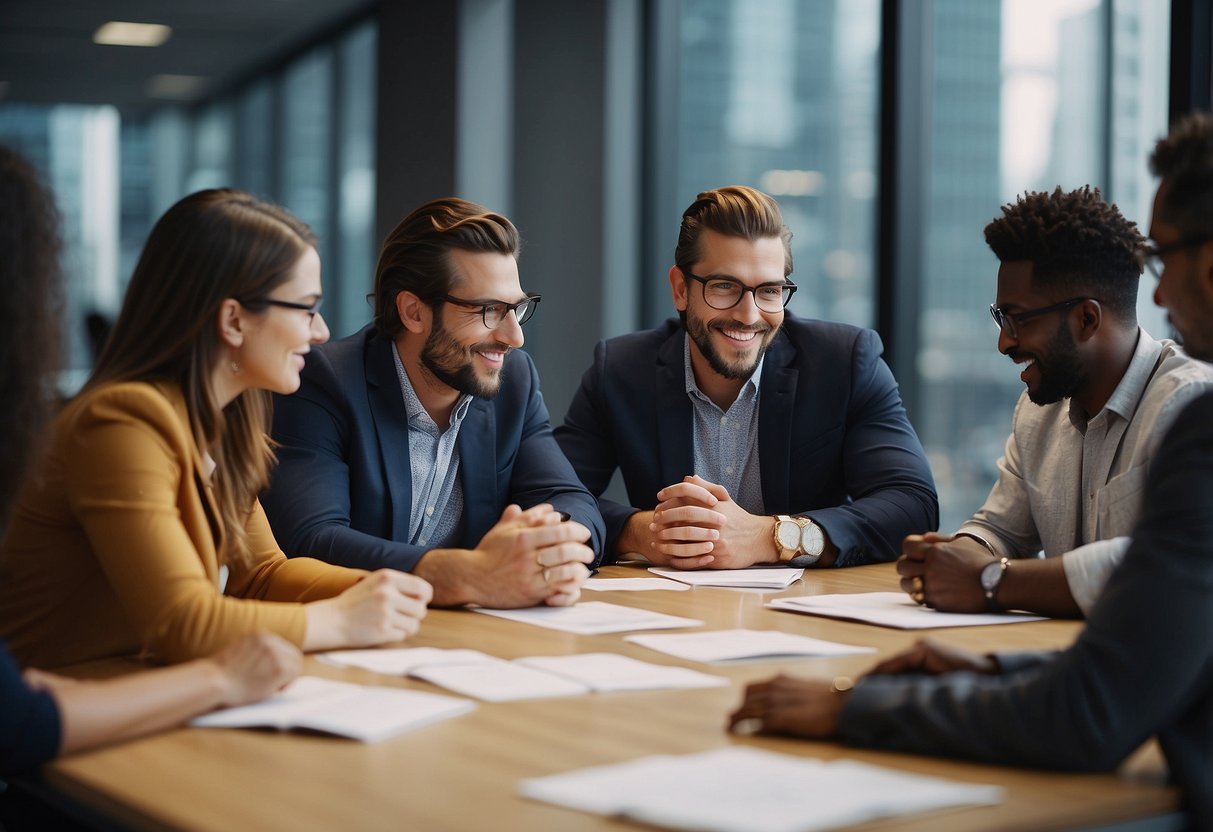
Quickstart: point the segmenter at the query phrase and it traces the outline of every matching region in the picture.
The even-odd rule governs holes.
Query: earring
[[[234,374],[239,374],[243,371],[240,365],[237,361],[233,360],[230,363],[231,372]]]

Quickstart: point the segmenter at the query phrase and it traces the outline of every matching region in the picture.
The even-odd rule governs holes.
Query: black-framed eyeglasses
[[[262,298],[245,301],[240,301],[241,305],[250,308],[260,306],[274,306],[282,308],[298,310],[307,312],[312,319],[319,313],[324,298],[318,297],[313,303],[307,304],[282,300],[271,298]]]
[[[1156,280],[1160,280],[1164,270],[1163,257],[1169,254],[1213,241],[1213,236],[1207,235],[1202,235],[1160,245],[1155,243],[1147,246],[1140,251],[1139,258],[1144,268],[1148,270]]]
[[[525,324],[533,315],[541,299],[541,295],[533,294],[516,303],[511,304],[498,300],[475,301],[447,295],[439,296],[439,300],[472,309],[476,309],[480,311],[483,323],[486,328],[492,330],[500,326],[508,312],[513,311],[519,326]]]
[[[1011,338],[1018,338],[1018,327],[1028,320],[1051,313],[1061,311],[1066,311],[1088,300],[1097,300],[1092,298],[1078,297],[1047,306],[1013,313],[1004,310],[996,304],[991,304],[989,308],[990,314],[1001,331]]]
[[[773,313],[781,311],[787,304],[798,287],[790,281],[786,280],[780,283],[766,283],[752,288],[732,278],[701,277],[684,268],[679,267],[685,276],[701,284],[705,302],[712,308],[720,310],[731,309],[739,303],[747,292],[753,294],[755,304],[760,310]]]

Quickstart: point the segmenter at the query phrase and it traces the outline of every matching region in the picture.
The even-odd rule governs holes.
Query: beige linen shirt
[[[1122,559],[1138,516],[1148,465],[1172,420],[1198,395],[1213,388],[1213,367],[1186,356],[1172,340],[1157,341],[1141,329],[1131,363],[1104,408],[1089,420],[1069,399],[1043,407],[1032,404],[1025,390],[1017,404],[1004,456],[998,462],[999,478],[983,506],[958,532],[979,538],[1002,557],[1061,556],[1070,591],[1084,615],[1090,610],[1109,576]]]

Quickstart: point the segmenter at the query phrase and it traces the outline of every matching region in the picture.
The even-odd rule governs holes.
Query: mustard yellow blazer
[[[300,645],[307,629],[303,602],[336,596],[366,574],[306,558],[288,560],[277,546],[259,502],[254,505],[246,526],[252,554],[247,563],[228,563],[227,588],[219,592],[223,533],[203,457],[192,436],[182,394],[176,386],[119,382],[86,392],[70,402],[53,424],[47,454],[23,490],[0,550],[0,633],[23,666],[50,667],[140,652],[173,662],[206,655],[250,631],[272,631]]]

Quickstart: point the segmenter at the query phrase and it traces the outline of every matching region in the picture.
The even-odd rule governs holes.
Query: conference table
[[[689,754],[738,745],[824,760],[849,759],[965,782],[1002,785],[1006,798],[998,805],[893,818],[852,828],[916,830],[1031,830],[1100,827],[1175,815],[1178,791],[1163,783],[1163,763],[1151,742],[1115,774],[1076,774],[997,767],[960,761],[857,749],[835,743],[727,733],[726,716],[738,703],[745,684],[781,673],[810,676],[860,675],[876,661],[908,647],[925,633],[766,609],[766,601],[781,596],[897,590],[897,578],[891,563],[834,570],[807,570],[802,579],[783,592],[697,587],[684,591],[586,591],[582,599],[643,608],[705,621],[705,629],[767,629],[876,648],[875,654],[709,664],[683,661],[624,641],[623,634],[581,636],[461,610],[431,610],[418,635],[403,646],[475,649],[502,658],[610,651],[648,662],[687,666],[729,679],[729,686],[708,689],[610,693],[501,703],[482,702],[470,713],[371,744],[313,734],[191,727],[56,761],[43,768],[44,782],[55,792],[124,827],[144,829],[239,830],[593,830],[638,828],[628,821],[578,812],[517,796],[518,780],[662,754]],[[924,631],[935,639],[977,651],[1064,648],[1079,635],[1081,622],[1054,620]],[[307,656],[304,673],[354,682],[448,693],[425,682],[332,666]],[[599,578],[646,577],[641,566],[624,564],[602,568]],[[110,663],[82,670],[87,674],[113,673],[130,665]]]

